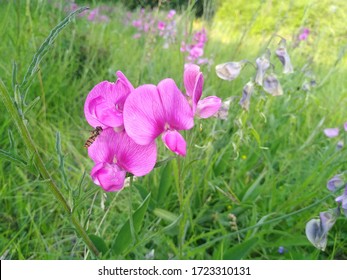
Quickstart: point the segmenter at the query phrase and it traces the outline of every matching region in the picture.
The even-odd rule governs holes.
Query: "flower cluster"
[[[133,16],[129,12],[126,19],[125,24],[129,24],[131,21],[131,25],[136,28],[137,32],[133,37],[136,39],[146,35],[150,33],[156,36],[162,37],[164,40],[164,48],[168,48],[170,44],[174,43],[176,38],[176,34],[177,30],[175,18],[176,12],[175,10],[170,10],[165,17],[158,18],[159,14],[157,12],[153,11],[146,12],[146,9],[141,9],[136,16],[135,19],[131,20]]]
[[[189,64],[194,63],[202,65],[203,64],[209,64],[211,63],[210,59],[206,58],[203,57],[205,45],[207,41],[207,33],[204,27],[202,29],[194,33],[190,43],[187,44],[185,41],[182,41],[180,50],[184,53],[187,53],[186,59],[186,63]]]
[[[283,94],[283,90],[279,81],[277,77],[273,72],[267,73],[269,71],[271,64],[270,59],[271,53],[269,49],[266,52],[256,59],[255,63],[256,73],[254,77],[244,86],[242,92],[242,96],[239,103],[244,110],[248,111],[249,109],[251,96],[255,90],[256,86],[260,87],[266,92],[274,96],[279,96]],[[220,64],[216,66],[216,73],[219,78],[226,80],[231,81],[237,78],[241,72],[244,66],[248,63],[253,64],[247,60],[243,60],[238,62],[228,62]],[[282,38],[275,52],[276,56],[280,61],[283,66],[283,74],[289,74],[294,72],[292,64],[286,48],[286,40]]]
[[[139,177],[148,174],[155,166],[157,155],[156,138],[161,136],[163,142],[168,149],[180,156],[186,156],[186,142],[179,130],[190,130],[194,125],[194,117],[207,118],[213,116],[221,106],[221,100],[214,95],[201,100],[204,78],[198,65],[190,65],[184,72],[184,84],[186,95],[183,95],[173,79],[168,78],[161,81],[157,85],[147,84],[134,88],[122,72],[117,72],[118,79],[115,83],[104,81],[96,85],[87,96],[84,107],[84,112],[87,122],[94,128],[98,127],[101,131],[92,144],[88,147],[88,154],[95,164],[91,172],[91,176],[95,184],[100,186],[107,191],[118,191],[122,189],[127,172]]]
[[[341,212],[347,217],[347,184],[344,183],[344,171],[343,173],[336,175],[328,181],[327,185],[328,191],[336,192],[343,187],[344,191],[342,195],[338,196],[335,200],[338,204],[337,208],[326,211],[320,213],[319,219],[311,219],[306,225],[306,235],[309,241],[317,248],[324,251],[327,245],[327,241],[328,233],[335,223]]]

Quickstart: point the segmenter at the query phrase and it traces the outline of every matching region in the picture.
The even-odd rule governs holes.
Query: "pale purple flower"
[[[225,80],[231,81],[237,78],[239,75],[245,63],[245,61],[242,61],[238,62],[229,62],[217,65],[215,68],[217,76],[222,79]]]
[[[263,82],[263,89],[268,93],[274,96],[278,96],[283,95],[283,91],[279,81],[276,76],[275,74],[268,74],[270,75],[266,75]]]
[[[347,133],[347,122],[345,122],[344,125],[344,129]]]
[[[346,184],[344,191],[344,193],[340,196],[335,199],[335,201],[341,204],[341,208],[345,210],[347,210],[347,186]]]
[[[277,50],[275,51],[276,55],[279,59],[281,62],[283,66],[283,73],[286,74],[292,73],[294,72],[293,67],[291,63],[291,61],[286,49],[286,41],[283,39],[282,39]]]
[[[221,107],[219,109],[213,116],[217,118],[222,120],[226,120],[228,117],[228,113],[230,106],[232,98],[230,97],[226,99],[222,102],[222,103]]]
[[[282,246],[281,245],[278,249],[278,253],[280,254],[284,254],[285,252],[285,248]]]
[[[327,137],[332,138],[337,137],[339,134],[339,128],[326,128],[325,130],[324,128],[324,133]]]
[[[118,130],[123,130],[123,111],[124,103],[127,98],[133,89],[134,89],[132,85],[121,71],[117,71],[118,80],[114,83],[104,81],[98,84],[91,90],[86,99],[84,106],[84,112],[87,122],[93,127],[101,126],[104,129],[108,127],[112,127]]]
[[[187,96],[188,96],[190,101],[191,101],[193,114],[197,115],[201,118],[208,118],[212,116],[217,113],[222,104],[221,99],[215,96],[210,96],[200,100],[202,95],[204,80],[203,74],[200,70],[200,66],[193,64],[189,64],[185,69],[183,78]]]
[[[330,230],[336,221],[338,214],[339,213],[335,210],[329,210],[331,211],[321,212],[320,214],[320,218],[318,219],[311,219],[306,225],[306,235],[308,239],[316,248],[321,250],[324,251],[326,247],[327,243],[327,238],[329,230]]]
[[[197,64],[201,65],[206,64],[211,64],[211,60],[207,58],[200,58],[197,60]]]
[[[344,145],[344,142],[341,140],[339,140],[337,144],[337,148],[336,146],[337,150],[338,150],[342,149]]]
[[[172,79],[164,79],[157,86],[148,84],[140,86],[133,91],[126,100],[124,107],[124,123],[125,129],[129,136],[139,145],[147,145],[155,140],[159,135],[163,134],[162,138],[166,146],[172,151],[182,156],[186,155],[185,140],[177,134],[179,130],[188,130],[192,128],[194,124],[193,113],[188,102],[178,88]]]
[[[143,176],[149,173],[154,168],[157,155],[155,142],[152,142],[147,145],[137,145],[124,131],[117,133],[111,127],[103,130],[92,145],[88,149],[88,154],[95,164],[91,171],[91,176],[94,183],[102,187],[106,191],[118,191],[123,189],[125,177],[127,172],[134,174],[136,176]]]
[[[247,111],[249,110],[251,94],[252,96],[254,89],[254,83],[251,81],[250,80],[243,88],[242,93],[242,97],[239,103],[243,109]]]
[[[260,57],[256,59],[256,63],[257,69],[255,80],[256,84],[260,85],[261,87],[263,84],[264,76],[267,70],[270,66],[270,52],[269,50]]]
[[[327,187],[329,190],[334,192],[336,189],[337,188],[342,185],[343,181],[340,174],[336,175],[328,181],[327,186]]]

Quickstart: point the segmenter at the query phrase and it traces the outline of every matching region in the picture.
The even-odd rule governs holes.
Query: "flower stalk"
[[[17,109],[7,89],[2,80],[0,80],[0,95],[3,102],[11,117],[15,124],[22,139],[27,150],[33,155],[33,159],[36,166],[41,176],[47,183],[52,193],[64,210],[65,214],[70,217],[72,224],[74,225],[77,232],[83,240],[87,246],[93,253],[96,256],[100,255],[98,250],[74,214],[71,207],[66,200],[60,190],[56,183],[51,176],[46,168],[27,127],[24,118]]]

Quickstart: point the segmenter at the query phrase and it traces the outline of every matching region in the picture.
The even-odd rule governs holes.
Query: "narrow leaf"
[[[254,237],[240,244],[238,244],[234,246],[230,249],[225,252],[224,255],[223,259],[226,260],[239,260],[245,257],[246,257],[253,247],[257,244],[259,240],[258,237]]]
[[[27,105],[26,106],[23,113],[25,114],[34,108],[34,107],[40,100],[40,96],[38,96]]]
[[[178,219],[177,215],[173,213],[163,209],[157,208],[153,210],[153,213],[158,217],[162,219],[171,223]]]
[[[157,198],[157,201],[159,205],[166,200],[168,192],[173,182],[171,174],[172,171],[170,163],[168,163],[161,171],[160,181]]]
[[[88,9],[88,7],[82,7],[71,13],[54,28],[51,31],[49,35],[42,44],[34,55],[34,56],[28,68],[20,87],[22,91],[27,87],[29,86],[33,76],[37,72],[39,68],[39,64],[42,59],[47,52],[50,46],[52,46],[56,38],[59,34],[71,21],[74,17],[75,15],[79,14]]]
[[[132,243],[132,237],[129,219],[122,227],[117,236],[114,244],[112,247],[113,252],[116,254],[120,254],[124,252]],[[149,194],[133,215],[133,223],[135,232],[138,233],[141,228],[145,214],[147,210],[150,199],[150,194]]]
[[[108,249],[108,248],[105,242],[102,238],[98,236],[93,234],[90,234],[88,235],[91,240],[94,244],[97,249],[104,255],[107,253]]]
[[[15,61],[13,62],[12,77],[12,87],[13,91],[17,90],[14,88],[16,88],[17,80],[17,65]]]

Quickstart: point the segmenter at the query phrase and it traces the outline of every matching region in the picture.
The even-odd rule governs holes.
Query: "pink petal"
[[[165,146],[173,152],[179,155],[184,156],[186,155],[186,143],[184,139],[180,133],[175,130],[167,130],[167,131],[163,133],[162,137],[163,143],[164,141]]]
[[[126,77],[121,71],[117,71],[116,74],[118,78],[118,80],[116,81],[118,93],[121,97],[120,96],[119,100],[125,100],[122,102],[124,106],[124,103],[126,98],[134,89],[133,85],[130,82]]]
[[[97,163],[93,168],[91,172],[91,176],[93,180],[94,183],[100,186],[106,191],[118,191],[122,189],[124,185],[124,181],[126,174],[126,172],[120,168],[117,164],[101,163]]]
[[[195,115],[196,107],[202,95],[203,86],[204,82],[204,78],[202,73],[200,72],[198,76],[197,75],[196,83],[194,89],[192,98],[193,102],[192,106],[193,110],[193,112]]]
[[[344,124],[344,130],[347,131],[347,122],[345,123]]]
[[[125,170],[137,176],[143,176],[149,173],[154,167],[156,162],[157,154],[157,150],[155,141],[154,141],[147,145],[137,145],[124,131],[117,134],[117,141],[113,144],[115,144],[116,154],[117,163]]]
[[[153,85],[144,85],[135,89],[131,95],[127,99],[124,106],[124,124],[127,134],[138,144],[143,145],[147,145],[154,141],[154,139],[162,133],[165,129],[165,116],[157,88]]]
[[[186,130],[191,129],[194,125],[193,113],[187,100],[177,87],[175,83],[172,79],[163,79],[158,85],[158,89],[160,96],[161,103],[163,108],[163,112],[165,112],[165,129],[169,128],[177,130]]]
[[[131,173],[137,176],[142,176],[149,173],[154,167],[157,155],[155,142],[152,142],[148,145],[137,145],[124,131],[117,133],[112,128],[108,128],[103,130],[92,145],[88,148],[88,153],[90,157],[96,164],[101,162],[102,163],[116,164],[123,170]]]
[[[87,97],[84,107],[84,111],[87,122],[93,127],[100,126],[103,128],[109,127],[113,127],[118,126],[122,124],[122,120],[120,112],[117,111],[115,106],[108,96],[114,93],[116,88],[114,83],[111,83],[107,81],[103,81],[95,86],[90,92]]]
[[[337,137],[339,134],[339,128],[326,128],[328,129],[324,129],[324,133],[327,137],[332,138]]]
[[[197,115],[201,118],[208,118],[212,116],[217,113],[220,108],[222,104],[222,100],[218,97],[214,96],[210,96],[206,98],[203,98],[205,99],[199,101],[197,107]]]
[[[121,71],[118,71],[117,74],[119,78],[115,83],[104,81],[98,84],[91,90],[86,99],[84,107],[84,111],[86,119],[89,124],[94,127],[101,126],[102,128],[111,127],[121,128],[123,125],[123,108],[125,100],[134,88],[128,80]]]
[[[111,128],[105,128],[100,134],[88,149],[88,154],[91,159],[96,163],[104,162],[113,163],[116,152],[116,145],[113,143],[116,143],[118,136],[116,132]]]
[[[194,88],[195,90],[196,79],[200,72],[200,67],[197,65],[193,64],[189,64],[185,69],[184,74],[184,78],[183,76],[184,82],[184,86],[186,90],[186,94],[191,97],[193,96]]]

